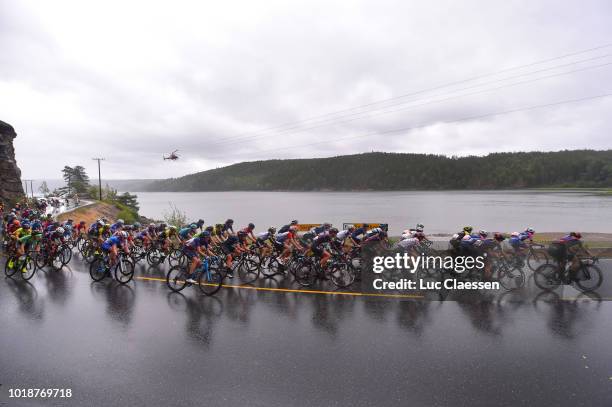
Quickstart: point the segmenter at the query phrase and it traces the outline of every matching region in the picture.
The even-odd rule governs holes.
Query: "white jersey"
[[[343,241],[350,236],[351,233],[350,233],[348,229],[347,230],[343,230],[338,233],[337,234],[336,238],[341,241]]]
[[[402,240],[397,243],[397,246],[403,249],[407,250],[417,246],[419,243],[419,239],[415,238],[408,238]]]

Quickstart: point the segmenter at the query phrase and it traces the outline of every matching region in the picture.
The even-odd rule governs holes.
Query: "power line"
[[[432,91],[455,85],[493,76],[503,73],[542,64],[549,62],[606,48],[611,47],[612,43],[608,43],[603,45],[565,54],[558,56],[513,67],[502,69],[497,71],[443,84],[437,85],[433,87],[424,89],[369,103],[349,108],[314,116],[304,119],[262,129],[255,131],[243,133],[238,135],[226,138],[221,141],[228,141],[232,139],[239,138],[244,136],[257,134],[283,128],[289,126],[293,126],[297,124],[312,121],[316,119],[347,112],[384,103],[391,101]]]
[[[361,112],[345,116],[346,117],[357,116],[349,119],[327,123],[316,124],[312,126],[299,128],[291,131],[290,129],[276,133],[275,136],[294,133],[323,127],[334,124],[343,124],[359,120],[416,108],[428,105],[483,93],[490,92],[506,88],[569,74],[612,65],[612,62],[602,64],[589,66],[568,71],[515,82],[492,88],[484,89],[468,93],[446,97],[441,99],[432,100],[414,105],[407,106],[397,109],[377,111],[379,113]],[[216,143],[210,145],[226,145],[240,143],[270,136],[268,135],[260,135],[258,136],[245,137],[240,140]],[[553,69],[575,64],[571,63],[540,70],[532,73],[538,73]],[[529,74],[523,74],[517,75],[511,78],[506,78],[494,81],[490,81],[490,83],[501,82],[505,80],[512,79]],[[453,92],[458,92],[482,86],[482,84],[459,89]],[[405,104],[409,102],[403,102],[385,107],[384,109]],[[577,62],[584,62],[589,60],[612,56],[611,54]],[[364,116],[358,116],[362,113],[369,113]],[[410,102],[419,102],[418,98]],[[443,94],[431,96],[444,96]],[[376,112],[376,110],[371,111]]]
[[[608,93],[598,95],[549,103],[502,111],[467,117],[452,120],[429,123],[406,127],[380,132],[371,133],[355,136],[350,136],[339,138],[333,141],[341,141],[378,136],[415,130],[415,129],[424,128],[433,124],[448,124],[480,119],[490,117],[543,108],[561,105],[570,103],[574,103],[612,96],[612,93]],[[276,151],[325,144],[330,142],[328,140],[323,141],[283,147],[258,151],[258,153]]]

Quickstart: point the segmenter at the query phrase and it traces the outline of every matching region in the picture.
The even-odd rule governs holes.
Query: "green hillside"
[[[558,187],[612,187],[612,151],[575,150],[573,151],[544,152],[493,153],[486,156],[448,157],[440,155],[385,153],[369,153],[326,158],[273,160],[246,162],[175,178],[153,182],[146,186],[146,191],[213,191],[236,190],[290,190],[294,191],[339,190],[484,189]]]

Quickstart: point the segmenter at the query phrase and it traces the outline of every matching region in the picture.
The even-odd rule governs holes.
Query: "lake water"
[[[257,230],[262,230],[272,225],[277,227],[297,218],[301,223],[313,223],[330,222],[340,228],[344,222],[373,222],[388,223],[391,234],[400,234],[402,230],[421,222],[425,225],[427,233],[448,233],[458,231],[465,225],[471,225],[478,229],[509,232],[530,227],[542,232],[565,232],[576,230],[583,232],[612,232],[612,196],[603,196],[582,192],[500,191],[408,191],[404,192],[243,192],[137,193],[142,215],[157,219],[163,219],[163,214],[169,210],[171,202],[188,215],[189,220],[204,219],[207,224],[222,222],[232,217],[240,228],[253,221]]]

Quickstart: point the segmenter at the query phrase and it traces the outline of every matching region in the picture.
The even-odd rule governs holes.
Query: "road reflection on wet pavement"
[[[163,281],[138,279],[124,287],[109,279],[93,284],[85,267],[78,259],[62,272],[39,272],[29,284],[16,277],[0,279],[0,404],[15,405],[202,405],[309,406],[332,405],[461,405],[480,406],[503,405],[612,405],[612,303],[575,296],[562,300],[549,293],[540,295],[537,301],[519,295],[473,298],[466,302],[432,301],[224,288],[214,297],[203,297],[197,288],[187,288],[181,293],[171,293]],[[72,388],[72,400],[8,400],[8,388]],[[162,279],[164,272],[138,266],[136,275]],[[259,283],[260,287],[282,288],[283,281]]]

